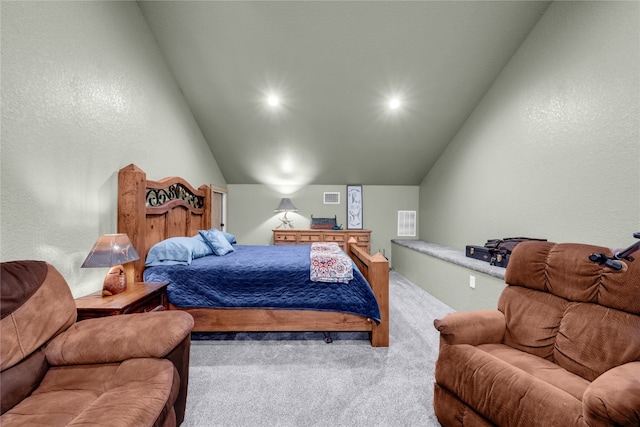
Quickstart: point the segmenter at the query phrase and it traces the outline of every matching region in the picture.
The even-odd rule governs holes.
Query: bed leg
[[[329,343],[328,344],[333,342],[333,338],[331,337],[331,333],[329,332],[323,332],[324,336],[324,339],[325,343]]]

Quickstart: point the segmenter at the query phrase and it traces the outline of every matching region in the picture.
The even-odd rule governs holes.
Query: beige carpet
[[[323,333],[198,334],[193,340],[186,417],[183,426],[393,426],[438,426],[432,406],[435,360],[437,356],[438,336],[432,322],[453,310],[392,270],[390,277],[390,348],[372,348],[365,334],[353,333],[332,334],[334,342],[326,345]]]

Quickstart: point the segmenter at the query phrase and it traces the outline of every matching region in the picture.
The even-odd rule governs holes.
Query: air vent
[[[408,237],[416,237],[416,211],[398,211],[398,225],[397,236]]]
[[[340,193],[338,192],[324,192],[323,195],[323,200],[324,204],[340,204]]]

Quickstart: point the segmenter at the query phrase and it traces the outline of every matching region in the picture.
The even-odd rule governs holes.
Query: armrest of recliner
[[[435,319],[434,326],[440,333],[441,340],[450,345],[461,344],[480,345],[478,344],[497,343],[502,342],[506,328],[506,321],[503,313],[497,310],[478,310],[467,312],[458,312],[450,313],[442,319]]]
[[[163,357],[181,343],[186,336],[190,334],[194,324],[193,318],[190,314],[180,311],[163,311],[157,312],[131,314],[84,320],[76,323],[52,340],[45,349],[45,355],[50,365],[69,365],[119,362],[130,358],[153,357]]]
[[[635,361],[618,366],[607,371],[594,380],[586,389],[582,399],[584,418],[588,425],[596,426],[605,425],[640,425],[640,361]]]

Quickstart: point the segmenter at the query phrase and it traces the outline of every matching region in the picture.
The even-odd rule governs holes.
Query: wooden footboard
[[[372,328],[371,337],[372,345],[378,347],[389,347],[389,264],[387,259],[380,253],[371,256],[358,246],[354,238],[347,243],[347,252],[370,285],[378,302],[381,316],[381,322]]]
[[[141,260],[125,265],[131,280],[142,281],[145,260],[147,253],[153,244],[170,237],[196,235],[199,229],[211,229],[211,190],[206,184],[196,189],[179,177],[166,178],[159,181],[148,181],[143,171],[133,164],[119,171],[118,198],[118,232],[128,234]],[[194,317],[195,323],[194,331],[209,332],[224,332],[313,331],[325,332],[344,331],[370,331],[372,346],[386,348],[389,344],[389,263],[381,254],[369,255],[351,239],[346,246],[346,251],[371,286],[379,305],[382,320],[379,324],[368,318],[346,313],[303,310],[193,308],[169,307],[173,309],[187,311]]]

